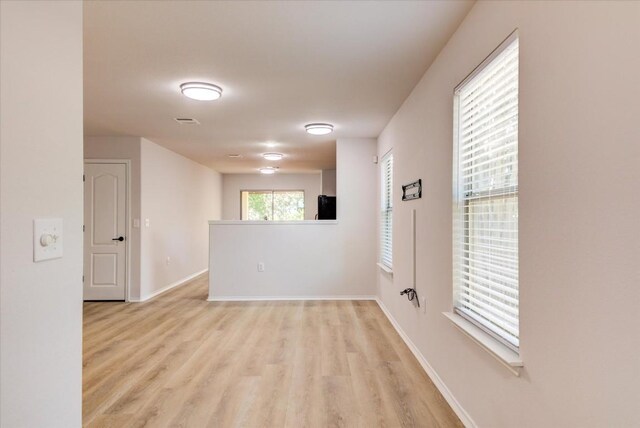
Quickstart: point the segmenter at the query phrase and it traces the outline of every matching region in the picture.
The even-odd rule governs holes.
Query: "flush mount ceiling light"
[[[273,167],[264,167],[259,169],[260,173],[265,174],[273,174],[276,172],[277,168]]]
[[[219,86],[207,83],[199,82],[188,82],[180,85],[181,92],[187,97],[196,100],[206,101],[215,100],[222,96],[222,90]]]
[[[264,153],[263,156],[264,159],[272,161],[278,161],[282,159],[284,157],[283,154],[279,153]]]
[[[333,125],[326,123],[313,123],[305,125],[305,129],[307,133],[314,135],[325,135],[331,133],[333,130]]]

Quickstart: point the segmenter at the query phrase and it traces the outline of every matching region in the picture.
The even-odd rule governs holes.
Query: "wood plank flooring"
[[[462,425],[374,301],[207,302],[207,276],[202,276],[149,302],[129,303],[92,302],[84,304],[83,421],[86,427],[358,427],[458,427]]]

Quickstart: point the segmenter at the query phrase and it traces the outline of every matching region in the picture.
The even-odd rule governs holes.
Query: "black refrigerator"
[[[336,220],[336,197],[334,196],[318,195],[318,209],[317,220]]]

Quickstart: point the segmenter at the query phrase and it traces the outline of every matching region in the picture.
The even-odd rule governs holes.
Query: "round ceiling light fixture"
[[[304,126],[307,133],[314,135],[325,135],[331,133],[335,127],[331,124],[325,123],[311,123]]]
[[[276,172],[277,168],[273,167],[264,167],[259,169],[260,173],[265,174],[273,174]]]
[[[264,159],[272,161],[278,161],[283,159],[284,155],[280,153],[277,153],[274,152],[270,153],[264,153],[263,156]]]
[[[209,83],[199,82],[188,82],[180,85],[180,89],[183,95],[194,100],[207,101],[215,100],[221,97],[223,91],[221,87]]]

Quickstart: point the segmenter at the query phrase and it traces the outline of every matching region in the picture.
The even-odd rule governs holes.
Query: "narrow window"
[[[381,176],[381,213],[380,258],[380,263],[392,270],[392,222],[393,200],[393,156],[390,152],[382,159]]]
[[[518,82],[519,48],[517,35],[514,33],[464,81],[455,89],[454,110],[454,243],[454,311],[472,322],[517,352],[519,348],[519,269],[518,246]]]

